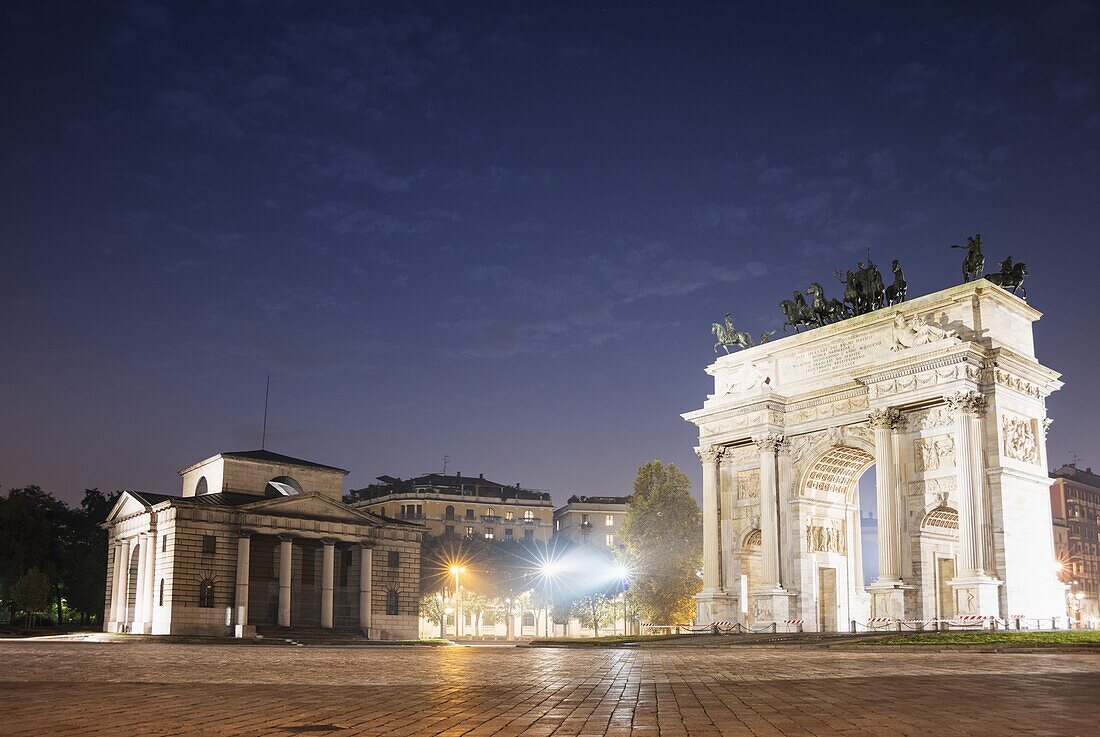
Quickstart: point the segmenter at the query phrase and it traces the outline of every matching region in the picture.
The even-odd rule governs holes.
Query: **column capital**
[[[971,391],[960,391],[944,397],[944,401],[950,411],[960,413],[982,416],[986,408],[986,399],[984,395],[979,392]]]
[[[361,548],[366,549],[373,549],[376,545],[376,541],[368,539],[361,539],[358,544]]]
[[[248,530],[238,530],[238,537],[246,539],[251,537],[254,533]]]
[[[321,542],[323,546],[329,547],[336,546],[337,540],[333,538],[321,538]]]
[[[278,539],[282,542],[292,542],[296,539],[295,536],[287,533],[283,533],[278,535]]]
[[[718,463],[725,453],[725,447],[716,445],[701,447],[696,449],[697,454],[704,464],[711,463]]]
[[[904,427],[906,419],[899,409],[890,407],[872,409],[868,415],[868,420],[871,427],[875,429],[897,430]]]
[[[789,446],[789,442],[785,435],[779,434],[765,433],[752,436],[751,440],[760,452],[775,453],[785,451]]]

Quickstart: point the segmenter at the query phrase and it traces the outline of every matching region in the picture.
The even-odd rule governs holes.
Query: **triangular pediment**
[[[106,518],[105,522],[111,522],[145,512],[149,508],[134,495],[127,491],[123,491],[118,498],[113,508]]]
[[[356,510],[341,502],[333,500],[315,493],[306,494],[262,500],[238,507],[241,511],[252,513],[284,517],[291,517],[342,522],[353,524],[378,525],[381,521],[373,515]]]

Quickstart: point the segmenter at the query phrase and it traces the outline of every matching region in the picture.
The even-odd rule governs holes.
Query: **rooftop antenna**
[[[266,449],[266,429],[268,410],[270,387],[270,374],[267,375],[265,394],[265,402],[262,433],[261,450]]]
[[[1071,458],[1071,465],[1076,466],[1079,461],[1079,456],[1077,450],[1070,450]]]
[[[449,455],[445,454],[443,456],[443,468],[442,475],[446,475],[447,468],[449,460]]]

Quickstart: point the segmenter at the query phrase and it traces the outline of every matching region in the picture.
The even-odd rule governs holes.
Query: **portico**
[[[349,507],[326,493],[305,490],[287,495],[230,491],[176,497],[142,492],[124,492],[106,523],[110,536],[107,631],[147,634],[219,634],[245,638],[255,636],[257,628],[315,628],[359,632],[372,639],[416,638],[419,585],[419,550],[422,528],[414,523],[392,520]],[[384,566],[375,565],[376,551],[383,556]],[[270,475],[272,469],[264,469],[259,478]]]
[[[1054,616],[1064,608],[1054,575],[1051,523],[1046,513],[1045,398],[1061,386],[1056,373],[1036,362],[1031,326],[1040,314],[1017,297],[985,281],[979,280],[718,358],[707,370],[716,383],[703,408],[683,415],[699,428],[699,453],[703,467],[704,586],[697,598],[697,622],[736,621],[751,625],[801,618],[807,630],[847,629],[850,621],[875,617],[928,619],[947,614]],[[858,480],[873,464],[878,525],[878,577],[863,581]]]

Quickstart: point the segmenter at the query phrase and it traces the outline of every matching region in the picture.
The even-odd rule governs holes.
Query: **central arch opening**
[[[847,622],[862,611],[867,601],[867,585],[877,576],[877,526],[875,516],[875,489],[874,456],[868,449],[841,444],[828,449],[816,458],[804,474],[801,495],[806,503],[802,510],[803,549],[812,561],[812,579],[802,582],[814,592],[817,630],[833,631],[847,627]]]

